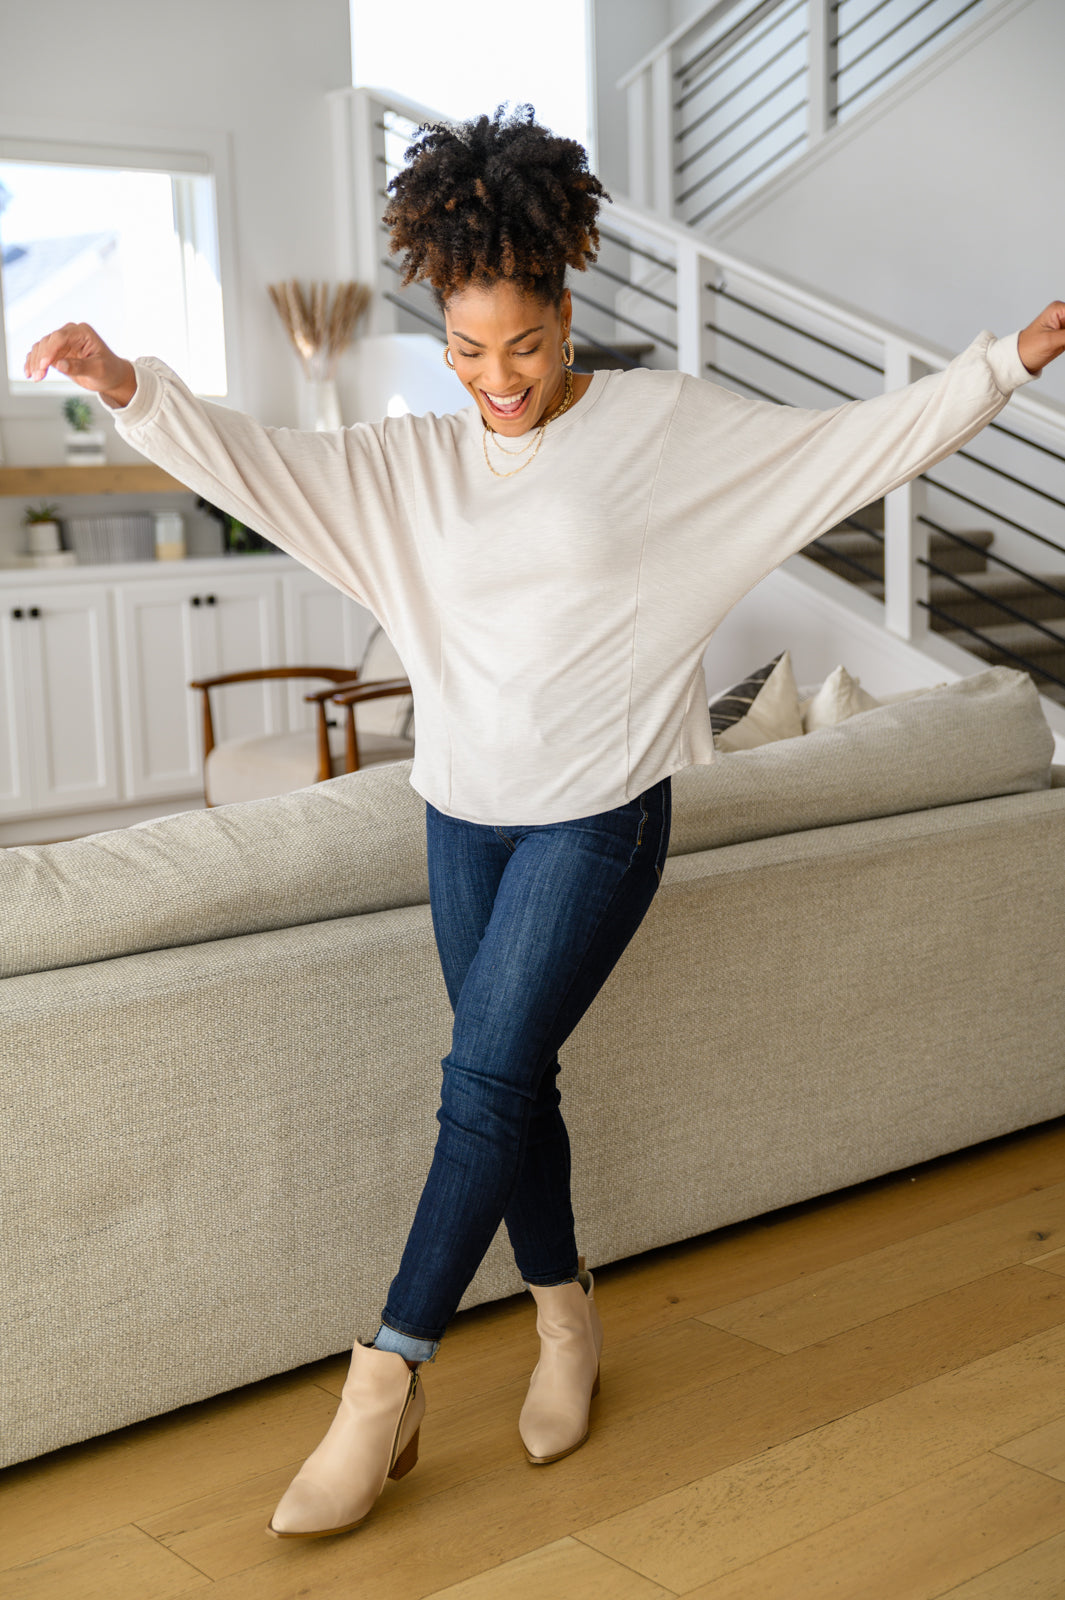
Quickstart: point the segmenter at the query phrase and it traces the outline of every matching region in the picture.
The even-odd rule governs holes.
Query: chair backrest
[[[412,737],[413,700],[409,697],[399,697],[366,702],[356,708],[356,727],[363,731],[406,738]],[[382,627],[378,626],[370,636],[358,672],[359,680],[363,682],[407,677],[406,671],[392,643]]]

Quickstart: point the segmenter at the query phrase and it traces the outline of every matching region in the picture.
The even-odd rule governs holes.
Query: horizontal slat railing
[[[850,544],[831,533],[814,542],[803,555],[837,571],[841,596],[862,583],[861,611],[896,636],[932,650],[930,628],[950,629],[952,643],[982,659],[1004,659],[1029,670],[1042,691],[1065,706],[1065,413],[1022,389],[1011,401],[1008,422],[996,421],[923,478],[892,492],[883,503],[883,527],[874,507],[854,514],[840,529],[854,536]],[[616,202],[604,212],[600,260],[586,275],[571,274],[575,340],[595,362],[606,356],[617,366],[658,366],[712,379],[753,398],[820,409],[878,394],[946,366],[950,353],[901,334],[716,248],[696,232],[625,202]],[[397,167],[415,126],[408,105],[349,90],[348,137],[357,129],[351,174],[361,171],[376,208],[367,275],[378,289],[379,315],[394,329],[429,330],[443,339],[443,321],[432,294],[421,285],[400,289],[400,269],[389,255],[380,219],[388,173]],[[973,623],[970,607],[978,604],[999,623]],[[1027,630],[1023,638],[996,636],[994,627]]]
[[[743,202],[843,123],[1006,0],[717,0],[665,39],[618,82],[628,97],[630,141],[630,196],[640,206],[698,228],[712,223],[732,206]]]

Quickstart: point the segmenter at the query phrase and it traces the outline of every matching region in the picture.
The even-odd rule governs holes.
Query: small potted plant
[[[90,403],[82,397],[72,396],[64,401],[62,410],[67,427],[65,450],[66,463],[73,465],[105,464],[105,435],[102,428],[94,426],[95,413]]]
[[[60,525],[58,521],[58,505],[42,501],[38,506],[26,506],[22,519],[27,531],[27,554],[31,556],[55,554],[62,549]]]
[[[219,523],[222,539],[222,552],[226,555],[236,555],[266,552],[276,553],[276,549],[266,537],[248,527],[233,515],[220,509],[205,499],[197,498],[197,508]]]

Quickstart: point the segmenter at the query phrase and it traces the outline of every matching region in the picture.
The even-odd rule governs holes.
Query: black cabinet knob
[[[34,606],[29,609],[29,617],[35,619],[40,617],[40,610],[38,606]]]
[[[13,619],[17,620],[21,620],[23,616],[23,611],[21,607],[13,609],[11,614]]]
[[[209,606],[214,606],[216,603],[216,596],[212,595],[207,595],[204,602]]]
[[[201,606],[201,597],[195,595],[191,597],[191,602],[192,606],[197,607]]]

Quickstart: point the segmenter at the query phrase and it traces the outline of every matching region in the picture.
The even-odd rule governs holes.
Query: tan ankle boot
[[[369,1515],[388,1478],[399,1479],[417,1462],[419,1429],[425,1409],[425,1396],[417,1375],[400,1355],[357,1342],[337,1413],[324,1439],[301,1468],[276,1509],[266,1531],[278,1538],[313,1537],[350,1531]]]
[[[519,1430],[530,1464],[549,1464],[575,1451],[588,1438],[590,1401],[599,1392],[599,1363],[604,1334],[594,1299],[594,1281],[581,1260],[581,1281],[550,1287],[529,1285],[537,1305],[537,1329],[541,1342],[541,1357],[534,1371],[519,1421]]]

